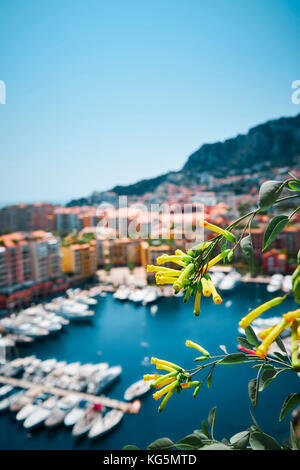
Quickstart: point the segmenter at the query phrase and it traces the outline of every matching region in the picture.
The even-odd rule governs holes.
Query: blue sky
[[[291,82],[300,78],[300,1],[288,0],[18,0],[0,0],[0,80],[6,81],[7,103],[0,106],[0,145],[1,167],[0,203],[19,201],[27,202],[40,200],[61,201],[89,194],[94,190],[106,190],[117,184],[127,184],[171,170],[180,169],[190,153],[205,143],[225,139],[247,131],[251,127],[272,118],[299,114],[300,107],[291,103]]]

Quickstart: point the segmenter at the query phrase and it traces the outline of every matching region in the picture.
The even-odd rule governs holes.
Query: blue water
[[[108,396],[121,399],[126,388],[144,374],[154,370],[153,366],[142,366],[143,357],[152,355],[175,362],[188,369],[193,367],[194,350],[183,345],[187,338],[197,341],[212,353],[222,353],[217,345],[225,344],[229,352],[236,352],[237,325],[240,318],[246,314],[249,307],[253,308],[268,299],[265,286],[250,284],[241,286],[235,293],[225,297],[222,306],[215,306],[210,299],[203,299],[200,318],[194,318],[192,304],[184,305],[181,298],[161,299],[158,303],[158,313],[152,317],[149,308],[116,301],[110,294],[99,299],[96,316],[91,324],[70,324],[63,333],[19,349],[21,355],[35,355],[43,359],[54,357],[60,360],[88,362],[107,361],[112,365],[122,364],[123,370],[121,380],[109,391]],[[120,426],[112,433],[93,443],[87,439],[75,440],[68,429],[63,427],[50,431],[42,428],[29,434],[16,421],[11,413],[0,415],[0,449],[120,449],[126,444],[135,444],[142,448],[157,438],[167,436],[175,441],[201,426],[201,422],[213,406],[217,406],[217,420],[215,433],[217,438],[228,437],[252,424],[249,412],[250,406],[247,390],[247,382],[256,375],[249,365],[217,366],[209,391],[204,385],[196,399],[192,399],[192,390],[186,390],[179,396],[173,395],[162,414],[157,413],[157,404],[150,394],[142,399],[142,406],[138,415],[126,415]],[[278,417],[282,403],[288,394],[299,390],[299,380],[294,373],[284,373],[269,388],[260,394],[258,407],[255,416],[262,429],[282,441],[288,437],[289,418],[279,424]],[[287,300],[284,306],[273,308],[272,315],[280,315],[294,306],[292,300]],[[230,298],[232,305],[228,308],[224,305]],[[150,343],[146,348],[140,343]]]

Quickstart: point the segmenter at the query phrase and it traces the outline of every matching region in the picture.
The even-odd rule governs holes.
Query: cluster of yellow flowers
[[[219,255],[208,261],[206,257],[212,242],[208,241],[201,244],[185,253],[181,250],[176,250],[174,255],[163,254],[157,258],[157,266],[151,265],[147,265],[147,271],[155,274],[156,282],[158,285],[167,284],[172,284],[175,293],[179,293],[182,289],[186,289],[185,301],[191,296],[195,296],[194,314],[199,317],[200,311],[201,294],[206,297],[212,296],[213,300],[215,304],[222,304],[222,299],[214,285],[208,272],[210,268],[227,257],[230,259],[233,252],[229,249],[222,251]],[[205,221],[201,221],[202,226],[215,232],[232,242],[236,241],[233,234]],[[181,269],[175,269],[161,266],[167,263],[173,263],[181,267]]]
[[[222,304],[222,299],[214,285],[208,272],[210,268],[226,258],[231,261],[233,254],[233,249],[226,249],[212,259],[208,259],[215,246],[214,241],[209,241],[200,244],[185,253],[180,250],[176,250],[174,255],[163,254],[157,258],[157,266],[151,265],[147,266],[147,271],[154,273],[157,285],[172,284],[176,294],[185,289],[185,296],[184,301],[195,295],[194,314],[199,317],[201,296],[212,297],[215,304]],[[158,369],[165,370],[168,374],[146,374],[143,380],[151,380],[151,387],[160,389],[153,394],[155,400],[164,397],[159,407],[160,413],[174,392],[178,393],[185,388],[195,387],[194,397],[197,395],[203,382],[193,380],[193,374],[174,363],[152,357],[151,362]],[[299,341],[300,337],[300,308],[282,315],[282,319],[278,324],[260,332],[259,336],[262,341],[256,348],[255,353],[260,359],[264,359],[268,353],[270,346],[286,328],[291,328],[292,349],[291,354],[291,365],[296,371],[300,371]],[[288,295],[284,295],[264,303],[242,318],[239,324],[245,331],[256,318],[264,312],[282,303]],[[201,221],[202,226],[218,234],[218,242],[222,236],[229,242],[236,243],[235,236],[231,233],[205,221]],[[300,302],[300,250],[298,256],[298,267],[292,277],[293,292],[296,302]],[[210,358],[210,354],[198,344],[190,340],[186,340],[186,346],[195,348],[203,355],[195,360],[200,361]],[[162,266],[167,263],[173,263],[181,268],[179,269]]]
[[[194,397],[196,397],[200,389],[201,383],[198,381],[193,381],[191,374],[178,365],[168,361],[151,357],[151,364],[154,364],[158,370],[164,370],[168,372],[167,374],[148,374],[144,375],[144,381],[151,381],[151,388],[161,389],[153,394],[153,399],[158,400],[163,397],[164,397],[158,409],[159,412],[161,412],[172,395],[176,391],[179,393],[181,389],[195,387]],[[198,344],[190,340],[185,341],[186,346],[195,348],[203,354],[203,359],[209,358],[210,356],[209,352],[207,351]]]
[[[298,350],[298,342],[300,339],[300,309],[296,309],[296,310],[283,314],[282,319],[278,324],[263,330],[258,335],[262,341],[262,342],[257,348],[255,352],[258,357],[265,358],[271,345],[282,332],[287,328],[291,328],[292,352],[291,358],[292,366],[297,370],[300,366],[300,360]],[[253,310],[238,323],[245,330],[253,321],[255,319],[264,312],[282,303],[286,296],[281,297],[276,297]]]

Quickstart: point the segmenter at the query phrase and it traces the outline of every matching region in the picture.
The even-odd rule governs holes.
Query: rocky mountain
[[[199,184],[204,173],[218,177],[264,170],[271,167],[291,167],[300,162],[300,114],[294,117],[285,117],[275,120],[271,120],[250,129],[248,133],[220,142],[202,145],[199,149],[189,156],[181,171],[167,173],[154,178],[145,179],[133,184],[124,186],[116,186],[110,191],[118,195],[135,195],[140,196],[144,194],[153,192],[162,184],[166,182],[181,185]],[[70,205],[75,205],[76,201],[71,201]],[[82,204],[82,199],[78,202]]]

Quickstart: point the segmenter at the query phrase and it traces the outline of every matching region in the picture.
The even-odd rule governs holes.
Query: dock
[[[10,377],[2,376],[0,374],[0,384],[7,385],[11,385],[11,386],[29,390],[34,388],[38,390],[38,393],[48,393],[52,395],[59,396],[64,396],[68,395],[73,394],[77,395],[81,400],[85,400],[91,403],[96,404],[100,404],[105,407],[114,409],[118,409],[124,412],[129,413],[138,414],[141,404],[139,400],[135,400],[132,402],[125,402],[114,399],[104,396],[98,396],[70,390],[60,389],[55,387],[49,386],[42,384],[34,384],[30,382],[23,379],[18,379]]]

